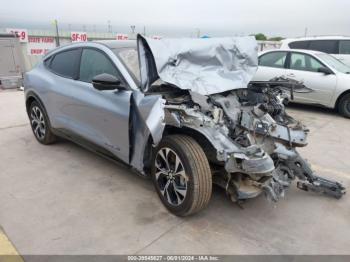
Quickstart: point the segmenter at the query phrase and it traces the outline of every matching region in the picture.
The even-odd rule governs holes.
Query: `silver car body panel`
[[[249,82],[256,72],[258,63],[257,56],[258,48],[257,43],[254,37],[234,37],[201,39],[186,38],[180,39],[152,39],[138,35],[138,47],[140,59],[141,81],[141,88],[146,91],[155,80],[159,77],[162,81],[175,86],[181,89],[190,90],[203,95],[208,95],[241,88],[246,88]]]
[[[159,143],[164,127],[164,112],[163,108],[164,100],[158,95],[151,95],[146,97],[139,91],[138,87],[124,65],[112,51],[103,43],[79,43],[61,47],[47,54],[45,58],[65,50],[76,48],[95,48],[103,52],[110,58],[124,78],[130,88],[129,90],[99,91],[94,88],[92,84],[60,76],[47,69],[43,63],[39,63],[35,68],[25,75],[25,92],[27,97],[30,93],[36,94],[45,106],[52,128],[71,132],[107,150],[124,162],[131,165],[139,171],[143,172],[143,153],[150,134],[154,143]],[[136,118],[139,120],[131,127],[137,131],[130,130],[129,121]],[[135,136],[131,137],[131,142],[129,132],[133,132]],[[135,42],[126,46],[136,46]],[[133,104],[132,111],[129,110]]]

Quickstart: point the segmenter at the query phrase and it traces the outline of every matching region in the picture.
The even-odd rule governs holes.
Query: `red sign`
[[[26,29],[19,29],[7,28],[6,31],[8,33],[14,34],[18,37],[20,42],[28,42],[28,33]]]
[[[85,32],[71,32],[71,41],[74,42],[86,42],[87,40],[87,33]]]
[[[116,36],[116,40],[128,40],[128,36],[129,35],[125,34],[118,33]]]
[[[28,55],[44,55],[50,50],[56,47],[56,45],[54,37],[28,37],[28,42],[27,49]]]
[[[54,38],[52,37],[29,37],[28,40],[29,43],[54,43]]]

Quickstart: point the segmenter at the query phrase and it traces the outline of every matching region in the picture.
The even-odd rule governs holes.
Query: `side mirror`
[[[333,73],[333,71],[326,67],[320,67],[319,69],[318,67],[318,72],[323,73],[326,75],[334,74]]]
[[[121,81],[117,78],[115,76],[108,74],[104,73],[96,76],[92,79],[92,83],[94,88],[100,91],[107,90],[114,90],[116,89],[123,90],[127,89],[125,87],[121,85]]]

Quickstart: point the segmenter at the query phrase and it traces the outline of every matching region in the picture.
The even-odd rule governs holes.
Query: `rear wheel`
[[[340,114],[344,116],[345,117],[350,118],[350,94],[346,94],[340,99],[339,104],[339,110]]]
[[[29,118],[32,130],[35,137],[40,143],[45,144],[45,145],[50,144],[56,141],[56,137],[51,131],[46,113],[40,104],[35,101],[33,101],[30,106],[29,111]]]
[[[187,216],[195,213],[206,207],[210,199],[212,191],[212,178],[209,163],[203,150],[197,142],[191,137],[180,135],[171,135],[164,138],[157,148],[153,157],[152,174],[153,181],[157,192],[161,200],[168,210],[174,214],[180,216]]]

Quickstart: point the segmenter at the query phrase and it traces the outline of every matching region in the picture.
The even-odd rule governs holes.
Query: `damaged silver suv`
[[[138,35],[137,41],[117,41],[78,43],[56,49],[45,56],[43,61],[25,75],[25,87],[26,107],[34,135],[41,144],[51,144],[59,137],[67,138],[109,159],[121,162],[136,170],[142,175],[151,177],[161,200],[168,210],[177,215],[184,216],[198,212],[208,204],[211,196],[213,183],[223,187],[232,201],[239,203],[264,193],[270,200],[277,201],[296,177],[298,181],[297,186],[303,190],[323,193],[339,198],[346,192],[340,183],[315,176],[308,163],[296,152],[296,147],[306,146],[308,129],[299,122],[286,114],[284,105],[294,92],[303,92],[304,86],[280,77],[267,82],[250,82],[257,69],[257,44],[253,38],[172,39],[153,40]]]

